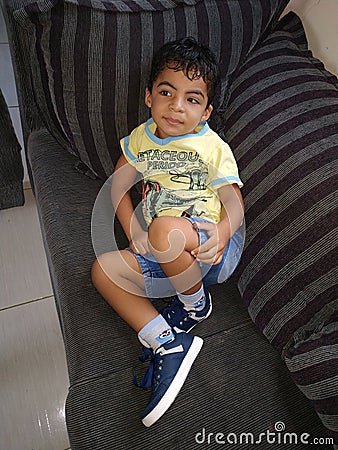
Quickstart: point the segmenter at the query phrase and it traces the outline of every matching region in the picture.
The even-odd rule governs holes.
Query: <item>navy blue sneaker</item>
[[[184,305],[176,295],[169,301],[167,306],[163,308],[160,312],[170,326],[177,332],[181,332],[183,331],[188,333],[195,326],[202,321],[209,317],[212,311],[212,300],[211,296],[209,292],[205,290],[205,307],[201,310],[188,310],[184,309]]]
[[[144,356],[139,358],[144,361],[149,357],[151,358],[150,365],[146,374],[142,380],[141,387],[145,388],[152,386],[152,391],[150,400],[142,415],[142,421],[145,426],[149,427],[155,423],[168,409],[174,401],[182,387],[196,358],[202,347],[203,341],[201,338],[184,333],[179,333],[174,340],[166,343],[153,354],[150,349],[144,348]]]

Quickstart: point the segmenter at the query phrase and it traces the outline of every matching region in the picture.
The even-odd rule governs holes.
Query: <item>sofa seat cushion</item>
[[[307,431],[313,436],[325,436],[325,432],[314,412],[310,410],[302,395],[289,379],[286,369],[277,353],[250,322],[229,332],[221,332],[207,337],[202,350],[186,383],[172,406],[155,426],[146,429],[139,418],[149,398],[149,392],[136,388],[130,384],[131,370],[126,368],[70,386],[66,404],[67,422],[70,441],[74,450],[105,450],[119,449],[138,450],[142,449],[155,450],[162,448],[195,450],[199,449],[240,448],[260,447],[267,448],[272,445],[273,433],[277,443],[278,435],[276,431],[285,424],[286,432],[297,435],[298,445],[283,433],[279,433],[280,446],[272,447],[287,450],[307,450],[300,442],[300,436]],[[115,359],[119,357],[114,348],[110,350]],[[331,450],[330,446],[322,445],[323,450]],[[271,433],[268,439],[267,431]]]
[[[144,103],[144,92],[153,53],[167,41],[189,35],[210,46],[220,60],[222,79],[215,101],[215,109],[225,101],[228,76],[233,73],[263,35],[267,34],[287,4],[289,0],[229,0],[143,1],[108,1],[100,2],[83,0],[75,1],[38,1],[22,0],[22,7],[17,9],[15,14],[21,26],[27,28],[27,36],[30,40],[30,51],[27,55],[36,103],[46,127],[62,146],[75,155],[98,176],[104,179],[112,173],[114,165],[120,153],[118,140],[148,118],[149,112]]]

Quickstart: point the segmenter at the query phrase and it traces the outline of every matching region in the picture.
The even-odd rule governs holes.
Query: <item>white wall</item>
[[[322,60],[328,70],[334,73],[338,76],[338,0],[291,0],[285,12],[293,11],[299,15],[303,22],[309,43],[310,48],[316,57]],[[0,9],[0,87],[8,105],[13,124],[19,140],[23,148],[22,132],[13,72],[11,61],[7,34],[1,7]],[[24,184],[29,185],[26,166]]]
[[[310,48],[315,56],[324,62],[326,69],[338,76],[338,0],[291,0],[285,11],[293,11],[302,19],[308,40]]]

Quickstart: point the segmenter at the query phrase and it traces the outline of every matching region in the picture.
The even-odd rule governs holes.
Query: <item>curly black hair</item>
[[[167,43],[156,52],[153,59],[148,84],[149,91],[152,92],[153,85],[160,73],[166,68],[176,71],[183,71],[189,80],[193,80],[201,77],[207,86],[208,98],[208,107],[213,99],[218,81],[219,76],[218,69],[218,65],[215,57],[211,50],[206,46],[198,43],[193,37],[186,37],[179,40],[172,41]]]

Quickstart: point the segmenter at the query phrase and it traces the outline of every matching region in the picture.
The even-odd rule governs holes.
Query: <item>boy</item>
[[[145,102],[151,111],[151,119],[134,130],[131,135],[121,140],[122,154],[116,166],[112,181],[112,200],[118,218],[129,241],[129,249],[102,254],[93,265],[92,279],[99,292],[115,310],[137,333],[147,355],[151,355],[153,367],[151,399],[143,414],[142,421],[146,426],[152,425],[165,413],[179,392],[203,344],[202,339],[188,334],[192,328],[210,315],[212,308],[211,296],[204,287],[225,281],[232,273],[239,261],[243,245],[243,202],[239,189],[242,185],[231,149],[206,124],[212,110],[211,104],[217,80],[217,63],[209,49],[200,45],[191,37],[165,44],[154,57],[148,86],[145,93]],[[136,217],[129,192],[139,173],[143,176],[143,193],[142,210],[148,229],[144,230]],[[149,299],[170,296],[174,297],[159,314]]]

